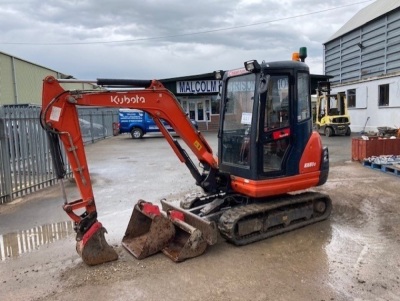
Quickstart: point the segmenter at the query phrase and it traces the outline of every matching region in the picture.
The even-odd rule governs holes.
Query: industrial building
[[[41,105],[42,91],[42,81],[47,76],[54,76],[55,78],[64,79],[71,78],[71,76],[37,64],[28,61],[0,51],[0,105],[24,105],[28,104]],[[94,86],[87,84],[63,84],[65,88],[84,89],[90,89]]]
[[[57,78],[61,78],[65,76],[57,71],[44,67],[38,65],[5,53],[0,51],[0,105],[11,105],[29,103],[33,103],[40,104],[41,98],[41,85],[42,81],[45,76],[52,75]]]
[[[324,43],[324,74],[333,76],[332,80],[332,93],[345,93],[347,98],[351,123],[351,132],[370,131],[377,131],[377,127],[400,127],[400,2],[396,0],[377,0],[357,13]]]

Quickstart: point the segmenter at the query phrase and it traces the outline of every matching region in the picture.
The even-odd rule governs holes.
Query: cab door
[[[261,174],[267,177],[281,174],[285,174],[285,159],[290,148],[291,135],[290,122],[289,83],[289,75],[271,75],[269,82],[269,86],[267,92],[261,97],[262,103],[262,107],[260,111],[264,126],[260,136],[261,146],[261,169],[262,167]]]

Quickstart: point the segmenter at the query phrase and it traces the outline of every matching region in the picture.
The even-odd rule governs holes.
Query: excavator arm
[[[50,76],[44,79],[43,86],[42,113],[40,117],[41,125],[48,133],[55,170],[58,178],[62,179],[65,175],[64,165],[58,141],[61,141],[65,149],[81,198],[72,202],[67,200],[64,189],[64,204],[63,208],[70,217],[75,222],[77,235],[77,250],[87,264],[92,265],[116,259],[116,253],[109,247],[104,238],[105,230],[97,220],[97,211],[81,132],[77,110],[77,106],[92,106],[140,109],[150,114],[181,162],[185,163],[199,186],[207,193],[217,193],[226,189],[228,185],[227,177],[218,172],[218,160],[213,154],[211,148],[200,132],[195,129],[173,94],[169,91],[157,80],[117,80],[100,79],[95,82],[98,86],[117,87],[121,89],[83,90],[65,91],[60,84],[63,80],[58,80]],[[163,124],[162,120],[166,121],[182,139],[198,159],[203,168],[201,174],[184,149],[170,134]],[[99,245],[106,246],[104,250],[99,250]],[[84,214],[75,213],[84,208]],[[121,86],[131,88],[122,90]]]

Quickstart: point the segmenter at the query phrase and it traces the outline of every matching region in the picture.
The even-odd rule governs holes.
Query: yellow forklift
[[[348,114],[347,105],[347,101],[345,93],[330,94],[331,90],[329,81],[318,82],[316,105],[313,109],[313,113],[314,129],[328,137],[336,135],[344,135],[349,136],[351,135],[350,122],[350,117]]]

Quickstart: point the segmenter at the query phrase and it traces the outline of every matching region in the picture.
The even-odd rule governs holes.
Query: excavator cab
[[[228,198],[228,207],[225,202],[220,208],[231,207],[219,216],[218,227],[221,235],[228,241],[237,245],[242,245],[295,229],[326,219],[331,211],[331,201],[328,195],[301,191],[312,187],[322,185],[327,181],[329,169],[329,155],[327,147],[323,147],[319,134],[312,130],[312,123],[309,67],[302,61],[296,59],[291,61],[269,62],[260,64],[256,61],[245,62],[245,68],[225,72],[222,80],[221,103],[222,111],[220,121],[218,154],[219,158],[219,172],[231,175],[230,186],[235,195]]]
[[[229,71],[224,74],[221,94],[222,114],[220,121],[219,146],[220,171],[256,181],[278,177],[287,177],[301,174],[301,167],[299,163],[312,134],[312,126],[310,98],[310,77],[307,65],[298,61],[290,61],[259,64],[253,61],[256,67],[248,68],[249,63],[245,64],[245,68]]]

